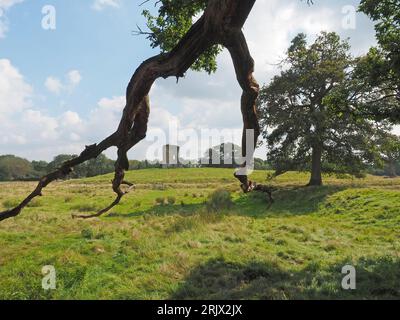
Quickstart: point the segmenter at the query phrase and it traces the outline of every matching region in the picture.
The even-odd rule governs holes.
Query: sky
[[[125,91],[132,74],[142,61],[158,53],[158,49],[151,49],[147,38],[131,34],[139,26],[145,30],[145,22],[140,12],[146,8],[152,9],[152,5],[140,6],[141,0],[0,0],[0,154],[13,154],[32,160],[51,160],[56,154],[79,154],[86,145],[99,142],[116,130],[125,102]],[[160,147],[166,143],[180,144],[182,158],[193,159],[200,157],[208,147],[219,143],[222,135],[226,142],[240,143],[242,120],[240,109],[240,99],[241,91],[237,83],[229,54],[225,51],[218,57],[218,72],[212,75],[191,71],[176,84],[176,79],[158,80],[151,91],[151,111],[148,137],[128,154],[131,159],[161,159]],[[260,84],[266,84],[275,75],[279,73],[277,63],[283,58],[291,40],[300,32],[306,33],[311,42],[320,31],[336,31],[344,38],[350,38],[353,55],[365,54],[376,43],[373,23],[361,13],[354,14],[359,2],[354,0],[315,0],[312,6],[301,0],[258,0],[244,28],[251,52],[256,62],[255,76]],[[256,150],[256,156],[265,158],[265,145]],[[110,149],[105,153],[112,158],[116,158],[116,150]]]

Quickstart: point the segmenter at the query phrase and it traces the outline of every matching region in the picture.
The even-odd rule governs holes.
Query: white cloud
[[[29,128],[29,131],[26,132],[26,139],[32,141],[36,140],[38,143],[42,142],[46,142],[50,140],[57,140],[58,136],[57,129],[59,126],[57,119],[49,116],[44,115],[41,111],[29,109],[22,114],[21,123],[21,128]]]
[[[14,5],[23,1],[24,0],[0,0],[0,8],[4,9],[8,9]]]
[[[34,159],[45,159],[50,160],[55,154],[68,152],[74,150],[77,152],[84,146],[80,135],[85,133],[84,126],[84,122],[76,112],[67,111],[59,116],[50,116],[45,111],[35,108],[31,100],[34,93],[33,89],[25,80],[23,76],[15,66],[7,59],[0,59],[0,154],[11,153]],[[53,89],[57,89],[57,80],[55,86],[53,82]]]
[[[58,94],[60,93],[63,87],[63,86],[60,79],[51,76],[47,78],[45,82],[45,86],[49,91],[53,93]]]
[[[331,31],[337,29],[339,20],[335,16],[335,11],[327,7],[310,7],[299,1],[293,1],[289,3],[276,0],[268,1],[257,1],[254,8],[249,17],[244,29],[249,45],[250,50],[256,62],[256,75],[265,79],[265,76],[271,77],[277,70],[276,64],[281,61],[291,41],[297,33],[303,32],[313,37],[321,31]]]
[[[118,0],[95,0],[92,5],[92,8],[97,11],[101,11],[106,8],[109,7],[117,8],[120,7],[120,1]]]
[[[20,73],[18,69],[13,66],[9,60],[5,59],[0,59],[0,114],[4,116],[5,115],[17,112],[22,110],[31,106],[31,102],[30,99],[32,95],[33,91],[32,87],[26,83],[23,77]]]
[[[67,127],[77,126],[83,123],[78,113],[70,111],[66,111],[61,117],[60,120],[61,126],[69,128]]]
[[[82,78],[82,77],[79,71],[77,70],[71,70],[67,75],[70,85],[75,86],[76,86],[81,82]]]
[[[77,70],[70,70],[66,75],[66,80],[64,84],[59,78],[51,76],[47,77],[45,81],[45,87],[51,92],[55,94],[59,94],[63,91],[70,91],[80,84],[82,77],[79,71]]]
[[[4,38],[6,33],[8,30],[8,20],[6,16],[6,11],[16,4],[23,2],[25,0],[0,0],[0,38]]]
[[[108,98],[103,98],[99,100],[98,105],[101,109],[105,109],[109,110],[113,112],[121,112],[123,109],[126,103],[126,100],[124,96],[116,96],[118,97]]]
[[[86,144],[97,143],[116,130],[125,104],[125,96],[106,97],[101,99],[92,107],[91,111],[83,116],[73,111],[66,111],[60,115],[50,116],[42,109],[37,110],[32,106],[31,97],[33,93],[32,89],[15,67],[7,60],[0,60],[0,153],[15,153],[34,159],[48,159],[59,153],[79,153]],[[242,130],[242,117],[240,111],[240,102],[241,90],[237,83],[230,57],[226,49],[218,59],[219,69],[215,75],[209,76],[203,73],[189,72],[185,79],[180,79],[177,85],[175,79],[159,80],[151,93],[151,111],[149,129],[153,131],[159,129],[167,131],[170,123],[176,123],[183,130],[211,128]],[[303,1],[259,0],[256,4],[245,26],[244,31],[248,40],[250,49],[256,61],[256,76],[260,83],[266,83],[278,70],[275,64],[281,60],[293,37],[300,32],[306,32],[311,38],[322,30],[335,30],[346,36],[351,35],[341,30],[340,23],[342,18],[340,5],[323,3],[309,7]],[[68,92],[83,80],[79,70],[71,70],[64,76],[50,77],[49,83],[45,83],[47,89],[54,93]],[[371,24],[351,36],[356,46],[356,51],[362,51],[370,45],[374,32]],[[120,6],[120,1],[112,0],[97,0],[92,2],[93,9],[98,10]],[[135,147],[129,155],[133,158],[143,158],[150,143],[145,141]],[[0,0],[0,8],[9,8],[15,0]],[[115,157],[114,149],[106,154]],[[260,150],[257,156],[263,156],[266,151]],[[9,114],[2,110],[13,110]]]

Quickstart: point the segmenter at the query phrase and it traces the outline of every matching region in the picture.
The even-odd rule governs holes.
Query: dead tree
[[[42,195],[42,190],[54,181],[66,177],[78,165],[98,156],[109,147],[118,147],[118,157],[115,164],[115,174],[112,186],[113,190],[116,194],[115,200],[106,208],[93,215],[77,217],[84,218],[97,217],[107,212],[119,203],[128,190],[124,190],[122,186],[133,186],[124,180],[125,172],[129,167],[127,152],[146,137],[147,128],[150,111],[149,94],[151,87],[158,78],[182,77],[198,58],[203,53],[214,45],[222,45],[228,49],[232,58],[236,73],[237,79],[243,91],[241,101],[241,110],[243,115],[244,129],[242,144],[242,151],[246,154],[246,130],[254,130],[253,148],[256,144],[260,131],[256,110],[256,101],[259,91],[259,86],[253,76],[254,68],[254,62],[250,54],[245,37],[242,32],[242,28],[248,17],[254,5],[256,0],[209,0],[202,16],[192,26],[186,34],[170,52],[157,55],[143,62],[132,76],[126,91],[126,103],[120,123],[116,131],[100,143],[89,146],[77,157],[64,163],[58,170],[41,178],[35,190],[30,194],[16,207],[10,210],[0,213],[0,221],[19,215],[24,208],[36,197]],[[235,175],[241,183],[241,187],[244,192],[253,191],[255,184],[248,180],[247,175]],[[248,159],[249,155],[242,154]],[[243,167],[248,166],[245,161]],[[260,186],[256,188],[262,190]]]

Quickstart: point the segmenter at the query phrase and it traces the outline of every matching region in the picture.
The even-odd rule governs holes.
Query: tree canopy
[[[322,172],[350,173],[360,175],[366,164],[374,161],[377,151],[373,148],[375,144],[373,138],[382,130],[386,130],[390,128],[382,123],[379,127],[375,122],[355,112],[358,104],[354,104],[353,79],[353,72],[358,60],[353,58],[349,52],[350,47],[347,40],[341,40],[337,34],[322,32],[312,45],[307,45],[307,40],[305,34],[300,34],[294,38],[283,63],[281,74],[275,77],[269,85],[263,87],[259,101],[263,134],[268,144],[268,160],[272,162],[277,174],[290,170],[311,170],[310,185],[322,185]]]
[[[361,76],[369,80],[369,83],[374,86],[378,85],[385,88],[390,88],[392,94],[397,89],[397,98],[400,102],[400,2],[392,0],[362,0],[360,6],[360,10],[369,16],[375,23],[376,36],[379,46],[373,47],[364,59],[363,71]],[[400,122],[399,108],[387,109],[384,113],[379,113],[380,110],[374,110],[377,114],[390,119],[395,122]]]
[[[11,155],[0,156],[0,181],[6,181],[17,180],[28,179],[32,173],[32,165],[28,160]]]
[[[377,39],[379,44],[387,56],[392,71],[400,80],[400,2],[395,0],[362,0],[360,6],[360,10],[369,16],[376,23],[375,27]]]
[[[147,19],[147,26],[150,32],[142,32],[140,28],[138,33],[146,34],[151,44],[151,48],[160,48],[161,52],[165,53],[170,51],[176,47],[179,42],[185,35],[193,25],[193,21],[197,19],[207,6],[207,0],[200,0],[196,1],[188,0],[160,0],[155,5],[158,9],[158,15],[152,15],[149,9],[143,10],[142,15]],[[217,63],[216,59],[218,55],[222,50],[221,45],[214,45],[199,56],[199,57],[191,67],[195,71],[205,71],[208,73],[214,73],[217,69]]]

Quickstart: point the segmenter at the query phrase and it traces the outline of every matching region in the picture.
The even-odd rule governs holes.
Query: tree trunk
[[[395,178],[397,177],[396,168],[396,161],[392,159],[391,158],[388,162],[388,169],[389,177],[391,178]]]
[[[238,81],[242,89],[241,109],[243,116],[244,127],[242,149],[245,153],[247,142],[245,138],[246,130],[254,130],[253,148],[256,145],[260,130],[256,113],[256,100],[258,96],[259,87],[253,76],[254,62],[250,54],[242,29],[253,7],[256,0],[209,0],[204,13],[169,53],[160,54],[145,61],[141,64],[132,77],[126,91],[126,105],[117,131],[101,142],[87,147],[78,157],[66,162],[57,170],[42,178],[33,192],[16,207],[10,210],[0,213],[0,221],[19,215],[24,208],[36,197],[42,195],[42,190],[55,180],[60,179],[71,173],[74,167],[98,156],[104,151],[113,146],[118,148],[118,158],[115,164],[115,175],[111,186],[116,194],[114,202],[94,215],[77,217],[83,218],[99,216],[107,212],[118,204],[127,191],[122,190],[121,185],[134,186],[124,180],[125,171],[129,169],[129,162],[126,153],[146,136],[148,120],[150,112],[149,93],[153,84],[158,78],[183,77],[185,73],[199,57],[203,53],[211,47],[217,44],[227,47],[232,57]],[[246,170],[235,176],[240,180],[242,189],[246,192],[253,190],[255,184],[248,180]],[[244,168],[249,165],[249,158],[254,156],[247,154]]]
[[[311,174],[311,178],[309,183],[308,186],[320,186],[323,184],[322,181],[322,147],[320,146],[314,146],[312,152],[312,161]]]

